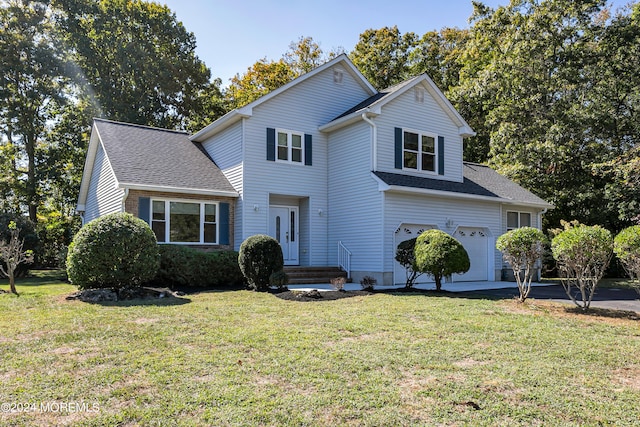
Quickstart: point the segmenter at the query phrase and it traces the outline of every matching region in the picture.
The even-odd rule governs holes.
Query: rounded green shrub
[[[241,245],[239,251],[238,262],[241,272],[247,280],[250,288],[259,291],[263,291],[269,289],[269,280],[272,274],[283,269],[284,263],[282,250],[278,242],[273,238],[267,235],[259,234],[247,238]]]
[[[614,252],[620,261],[628,275],[633,279],[637,281],[640,277],[640,225],[636,225],[624,229],[614,238]]]
[[[84,225],[75,236],[69,248],[67,259],[67,272],[70,282],[82,289],[93,288],[116,288],[140,285],[152,280],[156,274],[159,264],[159,255],[157,242],[154,234],[148,224],[128,213],[114,213],[96,219]]]
[[[519,301],[524,302],[530,293],[532,280],[537,271],[535,267],[537,262],[541,260],[544,250],[544,245],[546,238],[543,232],[535,228],[529,227],[522,227],[510,231],[502,235],[497,239],[496,248],[502,252],[504,260],[509,263],[513,271],[520,293]]]
[[[577,223],[565,223],[565,230],[560,232],[552,239],[551,247],[554,258],[557,262],[558,268],[566,293],[576,305],[586,310],[590,305],[597,284],[603,276],[610,261],[613,251],[613,238],[609,231],[599,226],[589,226]],[[577,294],[572,292],[572,287],[577,287]],[[580,298],[581,302],[577,300],[576,295]]]
[[[423,232],[417,239],[415,246],[416,267],[419,271],[433,276],[436,283],[436,289],[441,291],[442,281],[442,277],[448,277],[456,273],[461,274],[467,272],[470,267],[470,262],[468,254],[462,244],[454,238],[441,230],[431,229]]]
[[[286,289],[289,282],[289,278],[287,274],[284,270],[280,270],[271,274],[269,280],[270,285],[278,288],[279,289]]]

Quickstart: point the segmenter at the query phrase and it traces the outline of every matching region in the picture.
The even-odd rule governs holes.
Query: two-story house
[[[494,239],[510,229],[523,226],[541,227],[541,216],[551,205],[488,167],[463,162],[463,139],[475,133],[426,74],[421,75],[378,93],[344,54],[251,103],[231,112],[191,136],[185,133],[96,119],[94,123],[77,208],[85,221],[116,211],[128,211],[148,221],[161,243],[186,244],[209,248],[237,248],[246,237],[261,233],[272,235],[281,243],[286,265],[313,266],[344,266],[356,282],[365,275],[375,277],[379,284],[405,283],[405,270],[393,259],[397,245],[429,228],[438,228],[454,236],[465,246],[472,262],[469,272],[452,278],[457,281],[500,280],[503,264]]]

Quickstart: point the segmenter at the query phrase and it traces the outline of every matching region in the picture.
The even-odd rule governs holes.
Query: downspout
[[[372,134],[372,153],[371,166],[373,172],[377,171],[377,126],[372,120],[367,117],[367,113],[365,111],[361,116],[363,120],[371,126],[373,131]]]
[[[78,212],[78,213],[81,219],[81,226],[84,226],[85,224],[85,212],[83,211],[82,211]]]
[[[129,194],[129,188],[126,188],[126,186],[123,190],[124,192],[122,202],[122,208],[121,212],[126,212],[125,204]]]

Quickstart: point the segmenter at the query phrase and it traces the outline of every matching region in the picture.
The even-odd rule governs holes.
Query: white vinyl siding
[[[203,147],[214,161],[234,188],[239,194],[236,204],[234,223],[235,250],[239,250],[239,246],[242,242],[243,218],[243,175],[244,171],[243,162],[243,146],[242,141],[244,120],[243,120],[226,129],[203,143]]]
[[[327,254],[332,250],[327,248],[328,220],[331,215],[327,198],[327,136],[318,131],[318,127],[370,96],[346,71],[341,84],[334,83],[332,67],[299,84],[254,108],[251,117],[245,120],[244,166],[245,170],[243,190],[244,220],[240,241],[253,234],[264,233],[268,230],[268,209],[271,195],[288,196],[299,199],[301,236],[300,245],[300,260],[307,265],[327,265]],[[312,135],[312,165],[303,167],[299,164],[267,160],[266,128],[281,129],[291,129],[302,134]],[[319,215],[320,210],[329,214]],[[303,235],[306,230],[308,238]]]
[[[102,147],[100,143],[97,150],[89,185],[84,217],[85,223],[104,215],[122,211],[122,206],[123,190],[117,188],[117,181]]]
[[[383,193],[379,192],[377,182],[371,177],[371,126],[362,121],[332,133],[329,140],[329,245],[329,265],[337,265],[337,245],[340,240],[352,252],[351,267],[353,271],[370,272],[383,272],[383,250],[381,238],[383,234]]]
[[[378,128],[377,147],[377,170],[380,171],[418,176],[426,176],[436,179],[444,179],[459,182],[463,182],[463,144],[462,139],[455,124],[428,92],[424,93],[424,102],[420,103],[416,102],[414,91],[408,91],[382,107],[382,114],[374,119]],[[444,175],[431,174],[415,170],[395,168],[395,138],[394,131],[395,127],[415,132],[420,130],[427,135],[444,137]],[[435,141],[437,147],[437,137]]]

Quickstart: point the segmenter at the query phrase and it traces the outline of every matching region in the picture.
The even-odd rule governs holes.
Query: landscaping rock
[[[110,289],[88,289],[76,292],[66,297],[67,300],[79,300],[85,302],[90,302],[95,303],[99,302],[116,301],[118,300],[118,295],[114,290]]]
[[[76,292],[66,297],[67,300],[78,300],[93,303],[115,301],[120,301],[138,299],[172,298],[184,295],[184,292],[174,292],[167,288],[140,287],[128,286],[117,290],[111,289],[88,289]]]

